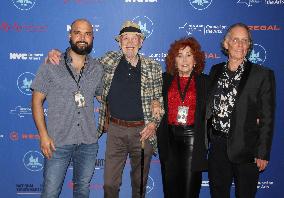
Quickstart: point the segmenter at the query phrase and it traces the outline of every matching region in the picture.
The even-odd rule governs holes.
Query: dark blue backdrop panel
[[[0,73],[1,79],[0,90],[1,94],[0,101],[0,159],[0,197],[40,197],[42,178],[43,158],[39,148],[37,131],[32,120],[31,109],[31,94],[29,87],[39,66],[50,49],[57,48],[63,50],[68,46],[68,32],[71,22],[77,18],[87,18],[92,22],[95,33],[93,56],[99,57],[109,50],[119,50],[118,46],[114,39],[124,20],[132,20],[138,23],[147,37],[140,52],[157,60],[165,67],[164,60],[170,45],[174,40],[187,36],[194,36],[199,40],[206,55],[206,63],[205,74],[209,71],[212,65],[226,60],[220,50],[220,43],[225,31],[230,24],[237,22],[243,22],[250,26],[254,40],[253,52],[250,58],[253,61],[271,68],[275,71],[277,84],[277,101],[276,124],[270,163],[266,171],[262,173],[259,182],[258,198],[272,197],[277,198],[283,197],[283,187],[284,151],[283,146],[284,136],[282,132],[283,128],[283,117],[278,109],[283,109],[283,105],[279,102],[283,100],[283,54],[284,2],[279,0],[233,0],[229,1],[215,0],[67,0],[51,0],[47,1],[33,0],[7,0],[1,2],[0,11]],[[105,142],[106,134],[99,141],[100,147],[94,176],[90,187],[92,197],[103,197],[103,181]],[[147,187],[147,197],[151,198],[163,197],[160,170],[159,158],[153,157]],[[129,171],[131,167],[127,161],[122,183],[120,197],[131,197],[131,189]],[[64,183],[61,197],[72,197],[72,165],[70,165]],[[209,197],[207,173],[204,172],[201,193],[201,197]],[[47,104],[44,111],[48,110]]]

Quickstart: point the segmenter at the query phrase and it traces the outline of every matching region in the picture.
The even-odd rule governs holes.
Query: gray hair
[[[224,47],[224,43],[226,39],[227,39],[231,32],[233,28],[237,27],[241,27],[245,29],[247,31],[249,38],[250,45],[248,51],[247,55],[248,57],[251,51],[253,46],[253,42],[251,32],[249,28],[246,24],[242,23],[236,23],[232,25],[228,28],[226,33],[225,34],[221,43],[222,52],[227,56],[228,54],[228,50]]]

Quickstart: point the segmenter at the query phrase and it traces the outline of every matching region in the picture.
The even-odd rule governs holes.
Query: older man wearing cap
[[[161,65],[155,61],[138,54],[144,40],[144,36],[141,31],[139,25],[130,21],[126,21],[123,25],[118,36],[115,38],[122,50],[117,52],[111,51],[99,60],[104,66],[105,70],[103,90],[101,104],[98,131],[100,135],[107,129],[107,141],[105,157],[104,184],[104,196],[114,198],[119,196],[119,190],[122,180],[122,174],[128,155],[130,159],[131,173],[132,197],[139,197],[139,192],[141,172],[141,142],[145,142],[143,181],[143,198],[145,195],[146,186],[151,158],[157,147],[155,134],[156,128],[160,121],[160,118],[154,117],[151,112],[151,104],[153,100],[157,100],[163,103],[162,98],[162,74]]]
[[[99,116],[98,135],[101,136],[106,131],[108,132],[105,159],[104,182],[104,197],[109,198],[115,198],[119,196],[119,191],[122,180],[122,174],[128,155],[130,159],[131,173],[132,197],[140,197],[140,186],[141,176],[143,173],[143,198],[145,194],[146,187],[151,158],[157,151],[156,129],[162,117],[163,113],[154,116],[151,109],[151,105],[153,101],[158,101],[163,105],[162,92],[162,72],[161,65],[155,61],[138,54],[145,38],[138,24],[127,20],[123,25],[118,36],[114,39],[119,43],[121,50],[107,52],[99,61],[104,65],[105,74],[103,80],[103,90],[101,98],[101,106],[99,112]],[[48,55],[48,60],[54,64],[58,63],[60,58],[60,52],[57,50],[52,50]],[[144,146],[144,167],[141,175],[141,145],[142,141]]]

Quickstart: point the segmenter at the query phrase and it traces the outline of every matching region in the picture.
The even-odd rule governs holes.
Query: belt
[[[228,133],[224,132],[214,129],[214,126],[212,129],[212,133],[213,135],[218,137],[227,138],[228,137]]]
[[[118,125],[126,127],[133,127],[144,126],[145,124],[145,122],[143,120],[139,121],[128,121],[122,120],[112,117],[110,117],[110,121]]]

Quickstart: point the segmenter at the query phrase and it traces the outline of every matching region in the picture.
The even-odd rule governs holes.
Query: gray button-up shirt
[[[74,97],[74,92],[79,90],[76,83],[69,73],[65,65],[64,56],[63,54],[59,65],[45,64],[41,65],[31,86],[32,90],[40,92],[46,95],[46,99],[48,104],[48,115],[47,126],[48,134],[55,142],[55,146],[85,143],[86,144],[96,143],[97,141],[96,129],[94,115],[94,96],[100,96],[102,91],[101,81],[103,74],[103,68],[100,63],[99,63],[91,57],[87,56],[82,76],[79,83],[79,89],[82,95],[84,96],[86,105],[82,108],[76,108]],[[66,61],[78,82],[79,74],[75,72],[75,71],[71,65],[71,57],[68,56]]]

